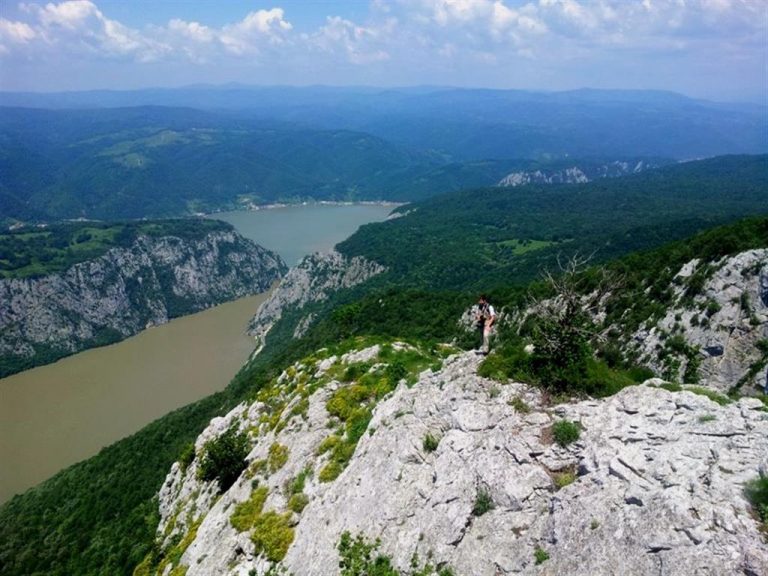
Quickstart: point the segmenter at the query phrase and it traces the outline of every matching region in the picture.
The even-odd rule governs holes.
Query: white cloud
[[[0,17],[0,56],[10,53],[13,45],[21,45],[26,44],[35,39],[37,34],[30,26],[22,22],[12,21]]]
[[[390,60],[390,55],[387,51],[380,47],[380,43],[385,42],[397,33],[397,20],[392,18],[387,19],[377,28],[367,27],[358,25],[349,20],[336,16],[328,16],[325,24],[314,35],[304,37],[309,43],[327,53],[340,53],[344,55],[347,61],[356,64],[365,64]]]
[[[282,44],[285,39],[284,34],[292,30],[292,24],[284,19],[284,11],[278,7],[268,10],[260,10],[250,13],[241,21],[231,25],[224,26],[219,33],[219,40],[226,50],[235,55],[241,55],[251,53],[258,53],[260,44],[264,41],[270,44]]]
[[[0,27],[0,46],[8,44],[6,37],[24,33],[29,40],[39,40],[34,49],[44,52],[49,49],[72,54],[87,53],[93,57],[131,57],[138,62],[148,62],[160,59],[182,59],[200,63],[209,61],[224,53],[237,56],[258,54],[264,45],[278,45],[284,43],[286,35],[292,30],[292,24],[285,19],[283,9],[277,8],[250,12],[240,21],[217,28],[179,18],[171,19],[166,26],[150,26],[138,31],[106,16],[92,0],[67,0],[58,4],[50,3],[43,6],[36,4],[23,4],[21,8],[33,18],[32,23],[8,22]]]
[[[387,83],[387,75],[409,70],[416,82],[467,82],[475,78],[513,77],[518,69],[539,69],[553,77],[573,71],[573,62],[597,68],[623,57],[627,62],[666,61],[675,66],[698,59],[700,72],[722,66],[717,60],[752,63],[753,68],[764,75],[768,29],[765,4],[759,0],[371,0],[368,15],[361,19],[330,13],[324,22],[313,29],[296,30],[281,7],[250,11],[239,20],[216,26],[204,21],[189,21],[182,12],[165,24],[133,28],[108,17],[99,7],[99,0],[68,0],[56,2],[26,4],[15,19],[0,19],[0,58],[29,62],[45,62],[52,55],[84,62],[117,59],[127,62],[159,62],[180,68],[185,63],[236,68],[256,64],[279,71],[281,80],[286,81],[294,69],[317,74],[322,82],[321,71],[358,70],[364,79]],[[435,74],[434,79],[421,75],[422,70]]]

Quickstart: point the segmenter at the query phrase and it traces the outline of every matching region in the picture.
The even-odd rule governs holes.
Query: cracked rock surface
[[[381,539],[381,550],[400,568],[407,568],[414,553],[451,566],[457,575],[494,576],[501,574],[574,575],[768,575],[768,546],[743,495],[744,483],[768,472],[768,416],[759,400],[746,398],[722,407],[693,392],[669,392],[650,383],[625,389],[611,398],[543,407],[538,391],[520,383],[501,384],[476,376],[479,358],[470,352],[449,357],[439,372],[424,371],[413,387],[402,384],[379,404],[348,466],[332,483],[309,480],[305,491],[310,503],[292,518],[296,535],[281,565],[294,575],[321,576],[338,574],[337,542],[344,531]],[[218,499],[205,495],[211,490],[195,478],[195,463],[183,474],[176,463],[161,492],[162,533],[173,510],[203,523],[180,561],[189,567],[187,574],[264,574],[271,566],[229,522],[235,503],[248,499],[253,485],[245,475]],[[291,449],[286,465],[267,479],[271,492],[264,509],[285,510],[284,483],[309,464],[317,471],[323,464],[316,448],[327,434],[325,402],[340,383],[334,381],[311,395],[306,419],[296,418],[278,432],[269,432],[258,439],[248,460],[263,458],[275,440]],[[234,421],[245,428],[258,421],[262,405],[241,406],[225,418],[214,421],[197,444],[215,436]],[[551,424],[565,418],[581,424],[580,439],[564,448],[552,442]],[[482,515],[473,513],[479,493],[489,496],[494,506]],[[302,370],[320,376],[338,360],[332,357]],[[424,449],[427,433],[440,440],[434,451]],[[544,550],[550,558],[536,565],[535,550]]]

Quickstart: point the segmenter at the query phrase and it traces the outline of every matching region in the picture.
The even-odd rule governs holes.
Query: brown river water
[[[226,386],[254,349],[254,340],[245,333],[248,322],[266,296],[258,295],[228,303],[151,328],[117,344],[85,351],[53,363],[26,371],[0,380],[0,503],[47,478],[66,466],[95,454],[103,447],[138,430],[143,426],[172,410],[204,397]]]
[[[49,365],[32,369],[0,380],[0,504],[74,463],[96,454],[101,448],[137,431],[145,425],[171,411],[225,388],[254,349],[254,340],[245,334],[246,326],[265,296],[254,296],[229,303],[155,327],[114,345],[82,352]],[[317,250],[327,250],[351,234],[362,224],[385,219],[393,206],[359,205],[336,206],[308,205],[249,212],[222,213],[213,216],[230,222],[245,236],[279,253],[289,265],[294,265],[301,255]]]

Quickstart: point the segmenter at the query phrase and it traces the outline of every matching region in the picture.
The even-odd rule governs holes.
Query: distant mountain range
[[[679,94],[662,91],[579,90],[549,93],[515,90],[432,88],[380,89],[365,87],[296,87],[200,86],[177,89],[154,89],[130,91],[95,91],[46,94],[28,93],[0,93],[0,105],[45,108],[91,108],[153,105],[227,111],[237,114],[293,122],[324,129],[348,129],[367,132],[415,150],[430,150],[454,161],[493,158],[535,158],[571,156],[659,156],[687,159],[731,153],[758,153],[768,151],[768,107],[751,104],[726,104],[688,98]]]
[[[174,216],[278,201],[331,200],[384,200],[411,201],[450,191],[498,184],[584,181],[579,172],[589,179],[626,173],[608,166],[659,166],[674,161],[724,154],[768,152],[768,108],[755,105],[717,104],[666,92],[584,90],[558,93],[432,88],[383,90],[370,88],[288,87],[255,88],[233,86],[120,92],[100,91],[51,94],[0,93],[0,217],[0,222],[86,217],[99,219]]]

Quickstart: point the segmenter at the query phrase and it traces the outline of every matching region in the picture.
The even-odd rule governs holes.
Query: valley
[[[253,352],[255,341],[247,332],[248,323],[268,295],[264,293],[245,297],[147,329],[121,342],[81,352],[48,365],[34,368],[0,379],[0,459],[4,464],[0,470],[0,503],[47,478],[59,470],[96,453],[100,448],[135,432],[145,425],[171,411],[223,389]],[[330,206],[308,205],[257,211],[222,213],[213,216],[232,224],[239,234],[262,245],[268,245],[285,260],[294,264],[305,254],[327,250],[363,225],[385,219],[393,206],[367,205]],[[75,235],[127,234],[123,228],[92,224],[93,228],[66,233]],[[51,267],[64,251],[60,250],[46,263]],[[206,225],[215,230],[222,225],[212,221]],[[83,258],[98,254],[96,247]],[[39,247],[35,255],[45,254]],[[37,235],[51,235],[43,230]]]
[[[30,471],[56,444],[88,436],[92,456],[71,454],[38,477],[63,469],[0,507],[0,571],[12,574],[204,574],[236,567],[240,574],[272,574],[315,558],[323,576],[346,555],[376,550],[379,535],[387,576],[404,575],[405,551],[440,555],[439,566],[423,565],[422,574],[472,573],[472,537],[498,543],[495,564],[508,573],[538,574],[543,561],[567,573],[573,565],[567,547],[547,536],[560,526],[569,535],[582,533],[581,520],[553,505],[572,493],[593,497],[590,480],[611,481],[619,531],[634,521],[638,487],[613,460],[626,454],[603,421],[610,411],[640,414],[634,404],[648,401],[686,422],[686,446],[703,447],[701,426],[733,419],[759,441],[765,421],[765,261],[768,172],[762,107],[712,104],[655,92],[578,91],[556,94],[442,89],[371,94],[274,89],[242,106],[187,108],[151,101],[132,107],[10,109],[0,120],[0,219],[9,230],[0,243],[1,318],[12,319],[0,343],[11,351],[8,372],[96,345],[102,345],[172,320],[121,342],[5,379],[33,396],[8,395],[6,458],[30,458]],[[675,536],[689,525],[732,550],[747,574],[765,560],[764,547],[746,549],[760,525],[763,461],[747,448],[713,493],[698,483],[692,490],[705,512],[728,501],[736,509],[738,537],[731,538],[696,512],[673,520],[643,567],[634,560],[648,552],[633,541],[611,550],[612,558],[629,558],[627,573],[676,556],[695,569],[700,558]],[[397,483],[418,487],[423,469],[438,473],[418,493],[439,510],[429,531],[402,533],[353,514],[384,501],[383,514],[398,518]],[[170,319],[267,288],[240,274],[259,249],[250,240],[280,254],[293,268],[289,272],[273,253],[263,254],[282,278],[256,313],[257,299],[241,299],[187,318]],[[492,353],[484,360],[470,351],[477,343],[470,306],[485,291],[502,315]],[[463,451],[469,438],[515,456],[498,475],[485,475],[484,449]],[[524,449],[482,422],[498,417],[528,431]],[[390,486],[378,501],[344,500],[350,481],[361,486]],[[551,438],[561,424],[585,440],[570,447]],[[318,549],[302,534],[318,523],[331,527]],[[399,474],[389,478],[387,450],[398,443]],[[651,437],[643,449],[655,454],[675,447]],[[593,542],[603,546],[602,518],[592,518]],[[45,426],[71,411],[80,425],[61,418],[59,434]],[[163,399],[162,384],[177,401],[151,412]],[[65,218],[100,218],[104,222],[53,223]],[[667,514],[668,505],[654,496],[649,508]],[[455,480],[468,495],[457,499],[448,494]],[[157,221],[145,218],[202,215],[207,218]],[[193,394],[186,394],[198,375],[206,383]],[[458,406],[452,390],[472,393]],[[109,415],[124,408],[133,423]],[[24,410],[38,410],[41,419],[24,418]],[[376,205],[328,206],[362,200]],[[99,439],[88,426],[115,435]],[[515,487],[535,492],[533,501]]]

